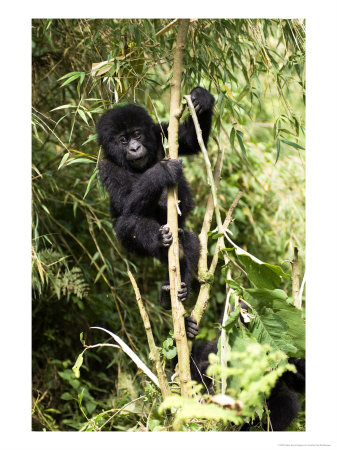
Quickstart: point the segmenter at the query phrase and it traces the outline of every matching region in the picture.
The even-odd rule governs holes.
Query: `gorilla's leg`
[[[178,291],[178,296],[179,300],[184,301],[188,298],[190,291],[190,283],[193,276],[197,271],[200,248],[198,237],[194,233],[180,229],[179,228],[180,252],[181,287]],[[168,278],[163,284],[160,291],[160,304],[166,309],[171,309],[170,290]],[[167,236],[165,234],[165,240],[168,240]]]

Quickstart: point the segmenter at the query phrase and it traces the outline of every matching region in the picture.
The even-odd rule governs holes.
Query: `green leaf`
[[[230,279],[226,279],[225,281],[226,285],[227,285],[231,288],[235,290],[241,290],[241,288],[239,284],[234,280]],[[223,273],[224,272],[228,270],[227,269],[226,266],[222,268]]]
[[[277,149],[277,152],[275,164],[276,164],[279,158],[281,147],[281,143],[280,139],[277,139],[276,145]]]
[[[66,392],[62,394],[60,398],[63,400],[70,401],[68,400],[73,400],[74,397],[68,392]]]
[[[236,133],[236,131],[234,127],[232,127],[230,135],[230,141],[231,147],[234,151],[234,145]]]
[[[62,109],[75,108],[77,108],[77,106],[72,104],[64,104],[66,105],[62,105],[51,110],[50,112]]]
[[[78,113],[83,120],[87,125],[89,125],[87,119],[87,118],[83,110],[79,109],[78,112]]]
[[[248,159],[246,151],[242,138],[243,133],[239,131],[237,131],[237,138],[242,152],[245,159],[248,161]]]
[[[92,401],[89,401],[85,402],[85,407],[90,415],[91,414],[92,414],[96,408],[97,406],[97,404]]]
[[[59,171],[61,167],[65,164],[68,159],[70,155],[70,153],[68,152],[64,154],[60,163],[58,167],[58,169]]]
[[[97,134],[95,134],[91,136],[80,146],[82,146],[88,143],[89,142],[90,142],[97,139]]]
[[[98,169],[95,169],[89,180],[86,190],[85,195],[84,193],[83,200],[84,200],[89,192],[92,184],[98,173]]]
[[[100,269],[94,281],[94,283],[96,283],[103,273],[106,268],[107,268],[106,264],[104,264]]]
[[[263,262],[259,262],[248,254],[244,254],[240,252],[236,248],[236,253],[239,260],[242,265],[244,265],[248,275],[249,280],[257,287],[261,288],[274,289],[279,287],[281,282],[281,277],[286,278],[290,278],[290,275],[284,272],[280,266],[268,264]]]
[[[80,369],[83,363],[83,358],[84,350],[78,357],[72,369],[76,378],[79,378],[80,376]]]
[[[214,233],[216,234],[212,234],[212,239],[219,239],[217,238],[221,237],[225,235],[222,233]]]
[[[83,388],[80,393],[79,395],[78,393],[78,402],[80,406],[81,406],[83,398],[84,390],[84,388]]]
[[[303,357],[305,352],[305,323],[301,311],[291,304],[285,292],[279,289],[272,290],[264,289],[247,289],[244,294],[244,298],[254,309],[258,314],[263,315],[272,310],[286,325],[287,329],[287,337],[297,349],[297,351],[291,351],[287,354],[290,356]]]
[[[232,329],[235,324],[237,324],[240,313],[240,306],[238,306],[235,310],[230,313],[225,324],[225,330],[228,331]]]
[[[305,148],[298,144],[288,140],[282,139],[281,141],[286,144],[293,147],[298,149],[305,150]]]
[[[262,314],[252,306],[251,311],[255,318],[250,321],[247,327],[248,331],[257,342],[262,345],[268,345],[274,349],[280,350],[287,355],[293,355],[297,353],[297,348],[292,343],[288,333],[288,327],[286,322],[281,317],[274,313],[270,309],[264,310]],[[244,294],[244,299],[252,305],[249,301],[250,297]]]
[[[80,341],[84,347],[86,345],[85,342],[84,338],[83,337],[83,332],[81,332],[80,335]]]
[[[76,74],[79,74],[79,72],[72,72],[68,73],[58,79],[58,81],[60,81],[66,78],[68,78]]]
[[[80,73],[76,73],[76,74],[66,80],[60,87],[62,87],[70,83],[76,79],[80,77]]]
[[[88,158],[80,157],[78,158],[72,159],[72,160],[68,162],[67,166],[72,165],[70,164],[84,163],[88,164],[89,163],[94,163],[96,162]]]
[[[174,347],[168,350],[165,350],[163,347],[163,354],[168,360],[169,358],[169,360],[174,358],[177,354],[177,349],[178,348]]]
[[[84,80],[85,76],[85,72],[81,72],[80,75],[80,84],[82,84]]]

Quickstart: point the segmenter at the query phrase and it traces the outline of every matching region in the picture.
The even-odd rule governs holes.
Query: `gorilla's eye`
[[[125,136],[121,136],[119,139],[120,143],[124,145],[127,144],[128,141],[126,137]]]
[[[133,134],[133,136],[135,139],[139,139],[141,138],[141,134],[140,130],[135,130]]]

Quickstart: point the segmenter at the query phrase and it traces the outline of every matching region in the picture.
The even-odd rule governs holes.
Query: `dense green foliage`
[[[79,379],[71,369],[82,350],[80,333],[84,333],[86,346],[106,340],[106,335],[90,326],[103,326],[117,335],[152,369],[146,337],[127,272],[127,264],[134,273],[150,318],[156,342],[166,360],[167,375],[173,373],[169,360],[175,353],[170,335],[171,317],[158,306],[158,291],[166,270],[156,261],[126,254],[117,242],[109,215],[109,201],[97,178],[97,163],[102,154],[95,141],[95,123],[102,112],[116,103],[136,101],[147,108],[154,119],[167,120],[176,24],[160,33],[171,20],[33,20],[32,98],[33,156],[32,194],[33,374],[33,430],[145,430],[172,429],[172,420],[158,409],[162,400],[159,392],[121,349],[101,347],[85,351]],[[265,378],[266,349],[273,349],[270,358],[286,364],[278,352],[291,356],[304,356],[304,337],[303,312],[294,308],[292,300],[291,265],[295,245],[299,250],[301,279],[304,272],[304,103],[305,99],[304,22],[297,20],[203,20],[191,22],[187,44],[182,91],[186,95],[196,84],[209,88],[216,98],[213,134],[208,151],[213,162],[219,145],[226,149],[218,197],[223,219],[239,189],[244,194],[233,214],[230,237],[239,249],[226,242],[231,263],[225,268],[220,260],[214,278],[209,305],[201,323],[200,337],[210,339],[217,335],[216,324],[224,308],[226,281],[236,295],[249,303],[253,318],[245,332],[231,313],[226,326],[233,359],[241,360],[249,345],[265,356],[257,366],[261,383],[261,403],[269,388]],[[198,233],[202,223],[209,189],[202,157],[184,158],[184,171],[194,193],[196,208],[186,227]],[[186,403],[173,425],[195,430],[239,429],[211,411],[199,416],[210,420],[194,420]],[[248,370],[245,389],[239,394],[246,399],[252,375]],[[98,72],[91,72],[92,64],[107,61]],[[302,414],[294,425],[294,429],[304,429]],[[249,403],[245,418],[254,416]],[[216,239],[210,244],[210,255],[214,250]],[[245,345],[240,347],[243,332]],[[259,258],[260,264],[248,254]]]

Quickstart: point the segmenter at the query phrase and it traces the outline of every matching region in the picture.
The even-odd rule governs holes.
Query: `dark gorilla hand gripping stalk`
[[[167,187],[177,183],[179,204],[181,214],[178,218],[180,244],[181,288],[177,293],[181,301],[185,300],[189,294],[191,277],[197,268],[199,253],[199,238],[193,233],[183,229],[187,215],[194,207],[191,191],[183,173],[181,160],[165,159],[162,132],[167,139],[168,123],[156,124],[142,106],[128,105],[111,109],[102,116],[97,125],[98,141],[104,151],[104,158],[99,164],[100,178],[110,196],[110,212],[115,221],[115,230],[118,238],[126,249],[141,256],[154,256],[167,265],[167,250],[172,241],[172,236],[167,224]],[[196,87],[190,92],[202,131],[204,141],[206,146],[210,133],[214,98],[208,91],[200,87]],[[179,155],[195,155],[200,149],[192,119],[189,115],[184,123],[179,126],[178,140],[179,144]],[[160,302],[164,308],[170,309],[169,282],[165,280],[160,293]]]

